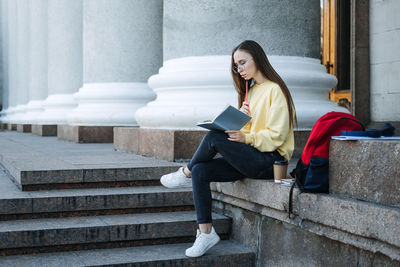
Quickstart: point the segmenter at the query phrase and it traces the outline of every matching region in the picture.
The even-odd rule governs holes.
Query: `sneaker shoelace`
[[[207,237],[203,234],[199,233],[193,245],[194,248],[199,248],[201,243],[202,245],[203,244],[201,249],[204,249],[205,245],[204,247],[204,244],[202,243],[202,240],[206,238]]]

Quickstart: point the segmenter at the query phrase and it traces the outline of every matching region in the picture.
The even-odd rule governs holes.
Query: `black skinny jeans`
[[[272,152],[261,152],[250,145],[227,140],[228,135],[223,132],[215,131],[209,131],[203,139],[193,157],[187,166],[192,173],[193,195],[198,224],[212,223],[211,206],[212,201],[210,187],[210,182],[230,182],[242,179],[246,177],[257,179],[273,179],[273,161],[285,159],[276,151]],[[214,158],[217,153],[220,153],[222,157]]]

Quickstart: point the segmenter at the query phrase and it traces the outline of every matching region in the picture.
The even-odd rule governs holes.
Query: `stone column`
[[[9,91],[8,84],[8,45],[8,0],[1,0],[0,4],[1,6],[1,29],[0,27],[1,33],[1,65],[2,70],[1,74],[2,90],[1,95],[2,93],[2,109],[0,113],[1,115],[0,119],[2,123],[7,123],[8,98],[8,89]]]
[[[73,93],[77,91],[82,85],[82,0],[52,0],[48,2],[48,44],[48,98],[42,103],[45,110],[39,118],[38,123],[46,125],[63,124],[67,123],[67,115],[75,108],[77,104],[73,97]]]
[[[251,39],[260,43],[270,58],[271,63],[287,84],[293,96],[300,128],[310,129],[318,118],[329,111],[347,111],[328,100],[328,92],[338,83],[335,77],[327,74],[319,60],[320,40],[320,2],[316,0],[295,1],[285,0],[250,1],[245,3],[239,0],[224,0],[220,1],[202,0],[191,0],[183,2],[178,0],[168,0],[164,2],[163,45],[164,64],[159,73],[149,78],[149,85],[157,94],[157,99],[138,111],[135,116],[141,127],[153,128],[195,129],[196,122],[214,117],[227,102],[237,107],[237,99],[230,75],[230,53],[235,46],[244,40]]]
[[[0,20],[0,107],[2,104],[3,100],[4,82],[4,74],[3,57],[3,31],[2,26],[4,22]],[[2,9],[3,11],[3,6],[0,0],[0,16],[3,16]],[[1,107],[0,110],[2,109]],[[1,117],[0,119],[1,121]]]
[[[83,19],[83,34],[84,82],[83,86],[74,96],[80,105],[70,114],[68,121],[70,125],[103,126],[120,126],[137,125],[134,115],[136,110],[155,98],[155,95],[146,83],[149,76],[158,70],[162,63],[162,0],[85,0],[83,6],[84,10]]]
[[[29,95],[29,101],[26,107],[26,114],[24,118],[25,123],[34,124],[38,123],[38,118],[44,110],[41,103],[46,99],[47,95],[47,21],[47,12],[48,0],[36,0],[32,2],[31,1],[29,13],[30,17],[29,30],[30,34],[29,51],[29,77],[28,81]]]
[[[29,0],[16,0],[16,21],[17,25],[16,36],[16,74],[16,82],[17,96],[14,116],[13,119],[15,123],[19,124],[23,124],[24,122],[23,118],[25,114],[26,105],[28,101],[29,95],[28,88],[29,66],[29,28]]]
[[[7,24],[2,26],[7,27],[7,35],[6,48],[5,52],[8,56],[7,64],[8,74],[8,106],[4,120],[4,122],[10,125],[14,123],[15,109],[17,102],[17,96],[18,92],[17,83],[17,62],[16,58],[17,52],[17,1],[3,1],[6,9],[3,11],[7,13]],[[10,131],[12,129],[9,127]]]

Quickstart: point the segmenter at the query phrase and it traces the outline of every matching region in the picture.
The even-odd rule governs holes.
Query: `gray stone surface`
[[[106,216],[46,219],[21,220],[13,221],[4,221],[0,222],[0,248],[40,247],[45,246],[75,244],[81,244],[103,242],[122,241],[179,237],[192,236],[196,229],[196,216],[194,211],[185,211],[183,212],[175,212],[132,214]],[[227,217],[213,213],[213,217],[215,230],[221,234],[225,234],[229,232],[230,228],[230,221]]]
[[[214,191],[220,192],[226,195],[230,196],[250,202],[265,206],[281,211],[286,211],[288,208],[289,191],[290,189],[289,187],[274,183],[274,180],[262,180],[248,179],[244,179],[231,183],[215,183]],[[298,191],[299,190],[295,189],[293,194],[294,206],[293,204],[294,212],[296,209],[296,202]]]
[[[189,56],[220,55],[230,54],[233,48],[245,39],[257,40],[264,48],[267,54],[276,55],[301,56],[319,58],[320,48],[320,1],[316,0],[299,1],[281,0],[262,0],[243,2],[239,0],[225,0],[221,1],[201,0],[180,1],[176,0],[164,1],[163,40],[163,51],[164,61],[173,58]]]
[[[121,151],[138,153],[139,151],[139,138],[140,132],[137,130],[133,130],[138,127],[114,127],[113,132],[114,130],[114,135],[113,144],[115,149]]]
[[[7,130],[12,131],[16,131],[17,129],[17,125],[15,124],[9,124],[11,123],[7,124]]]
[[[5,131],[0,133],[0,145],[2,149],[0,152],[0,161],[17,182],[22,185],[35,184],[58,183],[70,183],[91,182],[114,181],[151,180],[158,180],[161,175],[175,170],[181,165],[179,164],[151,158],[139,156],[134,154],[115,151],[112,144],[78,144],[61,140],[54,137],[41,137],[31,134],[25,134]]]
[[[228,205],[256,213],[258,216],[250,220],[252,224],[258,222],[260,215],[275,219],[279,221],[295,225],[300,225],[304,231],[308,231],[372,253],[380,253],[400,262],[400,235],[399,231],[400,209],[367,202],[325,194],[299,194],[295,190],[293,198],[293,212],[298,215],[292,220],[287,217],[287,206],[289,195],[288,188],[269,181],[261,181],[248,179],[239,182],[231,183],[212,183],[213,199],[221,204],[212,204],[215,210],[228,215],[240,221],[232,224],[240,227],[246,217],[240,215],[243,211],[227,211]],[[242,226],[240,231],[235,228],[235,232],[248,233],[248,229]],[[254,245],[254,242],[246,241],[249,243]],[[306,223],[312,226],[305,227]],[[262,238],[258,235],[257,239]]]
[[[32,4],[29,5],[30,25],[29,31],[35,34],[30,34],[29,38],[30,38],[29,46],[30,50],[29,57],[29,100],[42,100],[46,98],[48,89],[47,87],[48,83],[47,56],[47,39],[48,29],[47,25],[48,21],[47,10],[47,0],[39,0]]]
[[[27,133],[31,132],[31,128],[32,129],[30,124],[17,124],[17,132],[20,132]]]
[[[42,191],[34,191],[30,192],[24,191],[20,191],[14,183],[13,184],[3,169],[0,170],[0,216],[6,214],[22,214],[26,216],[32,213],[65,212],[96,210],[124,209],[135,208],[164,207],[171,207],[178,206],[193,205],[192,193],[190,189],[168,189],[161,186],[130,187],[114,188],[73,189]]]
[[[371,256],[372,253],[364,252],[364,256],[359,256],[360,250],[352,246],[325,238],[303,230],[299,227],[292,225],[266,217],[264,217],[261,226],[259,265],[262,266],[358,266],[361,257],[366,262],[371,262],[365,259],[366,255]],[[396,266],[391,264],[396,263],[389,258],[379,255],[373,256],[374,257],[383,259],[383,266]],[[371,265],[363,265],[366,266],[373,266]]]
[[[400,249],[391,248],[381,242],[374,243],[374,240],[362,238],[357,235],[352,235],[339,231],[334,228],[312,223],[308,219],[300,220],[288,220],[286,216],[281,216],[272,210],[268,211],[256,204],[247,203],[240,203],[235,197],[230,200],[218,198],[222,199],[214,202],[213,207],[221,213],[232,217],[233,232],[230,236],[243,244],[249,244],[251,249],[256,253],[256,266],[379,266],[400,266]],[[241,237],[235,233],[240,233]]]
[[[189,258],[184,255],[185,250],[193,244],[189,243],[175,244],[137,247],[83,251],[57,253],[53,253],[34,255],[0,257],[0,266],[14,267],[19,266],[45,267],[62,266],[67,266],[71,267],[78,266],[108,266],[112,265],[125,266],[200,266],[204,267],[215,266],[231,266],[250,267],[254,266],[254,253],[248,249],[234,242],[228,241],[222,241],[207,252],[203,257],[197,258]]]
[[[16,34],[17,30],[17,16],[16,1],[6,1],[8,2],[2,1],[2,3],[7,4],[3,7],[7,8],[7,21],[7,39],[6,47],[8,50],[8,55],[7,59],[8,67],[8,77],[7,81],[8,89],[8,107],[12,107],[17,105],[18,92],[17,85],[17,63],[16,65],[17,48],[16,44],[17,38]],[[11,130],[11,125],[9,124],[7,129]]]
[[[29,97],[28,87],[29,81],[29,45],[30,41],[29,36],[29,0],[18,0],[16,4],[16,22],[17,22],[15,30],[16,34],[16,39],[14,40],[16,48],[16,58],[10,55],[9,59],[15,61],[16,67],[16,82],[17,96],[16,103],[19,105],[24,105],[28,103]]]
[[[1,97],[2,109],[4,110],[8,108],[9,94],[9,70],[6,66],[8,65],[8,53],[4,52],[8,50],[8,4],[5,0],[0,3],[1,15],[1,28],[0,40],[1,46],[0,51],[1,49],[0,55],[1,53],[0,68],[1,76],[0,80],[3,85],[0,92],[1,93]],[[3,124],[1,129],[5,129]]]
[[[330,189],[331,193],[342,195],[347,195],[358,199],[400,207],[400,145],[400,141],[378,140],[371,140],[347,141],[331,140],[330,145],[329,173]]]
[[[83,52],[82,45],[82,23],[83,19],[82,14],[83,0],[77,0],[73,1],[65,0],[60,0],[56,1],[48,1],[48,89],[48,95],[61,94],[71,94],[77,91],[82,86],[83,80],[83,65],[82,56]]]
[[[259,241],[258,237],[259,233],[259,228],[261,217],[258,213],[234,206],[217,201],[213,201],[213,210],[221,214],[224,214],[229,217],[232,218],[232,222],[230,239],[234,240],[245,246],[255,252],[258,250]]]
[[[208,132],[201,130],[174,130],[152,129],[143,129],[135,127],[115,127],[113,132],[117,135],[114,136],[114,148],[121,151],[133,152],[144,156],[155,157],[161,159],[172,161],[186,159],[190,159],[193,155],[204,136]]]
[[[400,52],[395,48],[400,46],[400,22],[396,15],[400,10],[400,2],[395,0],[380,1],[378,0],[371,0],[369,3],[370,23],[369,27],[370,31],[370,45],[369,49],[370,57],[370,72],[371,89],[370,87],[371,103],[370,108],[372,121],[400,121],[400,105],[398,105],[400,98],[399,78],[400,76]]]
[[[400,248],[400,208],[392,208],[365,202],[351,199],[340,198],[328,195],[310,194],[301,194],[299,197],[299,203],[300,209],[299,214],[302,219],[308,220],[339,229],[343,231],[368,238],[375,239],[382,241]]]
[[[83,36],[84,40],[83,44],[84,72],[84,83],[129,82],[146,82],[149,77],[158,71],[162,64],[162,45],[163,1],[157,0],[137,0],[133,1],[119,0],[107,1],[109,0],[84,0],[83,5],[84,14],[83,17]]]
[[[57,136],[57,125],[44,125],[32,124],[32,133],[42,136]]]
[[[113,143],[113,126],[84,126],[62,125],[57,125],[57,137],[60,139],[71,141],[79,143]]]

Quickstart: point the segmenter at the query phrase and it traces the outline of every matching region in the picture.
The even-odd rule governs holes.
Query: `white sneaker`
[[[198,257],[204,255],[208,249],[209,249],[215,245],[220,241],[220,237],[218,235],[215,231],[213,227],[210,233],[211,234],[200,233],[199,229],[197,232],[196,239],[192,247],[188,248],[186,251],[186,256],[191,257]]]
[[[183,167],[181,167],[175,172],[164,175],[161,177],[160,181],[162,185],[168,188],[187,188],[192,187],[192,183],[191,179],[187,177],[183,171]]]

